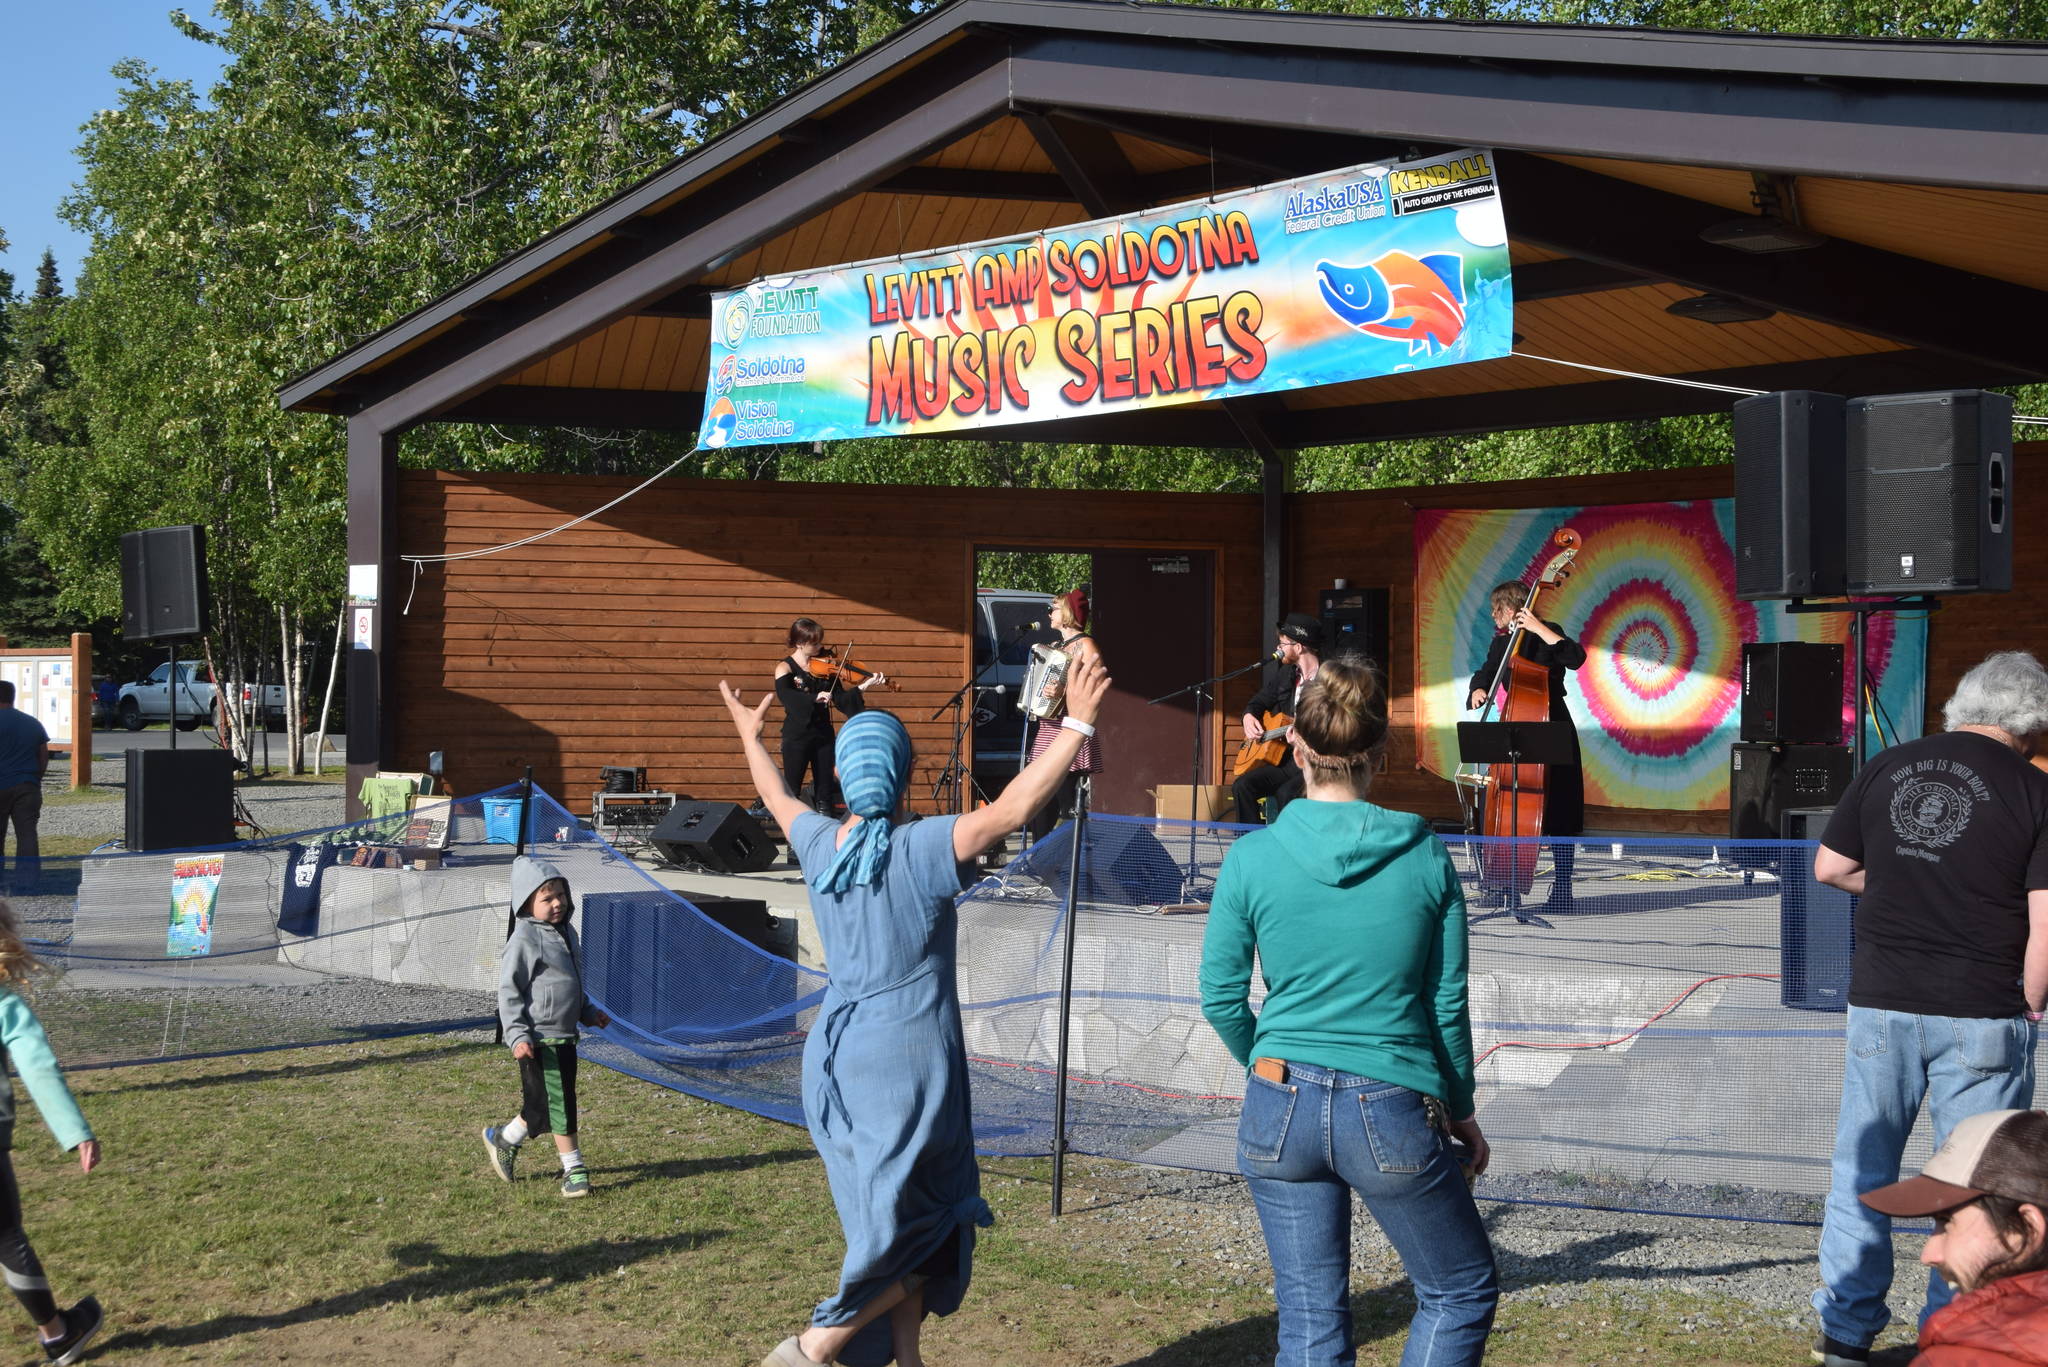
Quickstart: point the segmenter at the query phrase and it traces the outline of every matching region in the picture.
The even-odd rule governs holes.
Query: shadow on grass
[[[168,1325],[121,1334],[103,1344],[101,1357],[117,1349],[189,1348],[292,1325],[341,1318],[395,1304],[441,1300],[478,1292],[464,1304],[476,1308],[519,1302],[537,1285],[577,1283],[613,1274],[628,1264],[669,1253],[690,1251],[731,1233],[718,1229],[639,1239],[594,1241],[558,1250],[524,1250],[478,1256],[445,1254],[434,1244],[422,1242],[393,1247],[391,1257],[400,1267],[414,1269],[384,1282],[269,1314],[225,1315],[190,1325]]]
[[[330,1077],[363,1069],[426,1060],[479,1048],[478,1044],[462,1042],[407,1053],[355,1058],[339,1058],[318,1063],[296,1064],[273,1068],[252,1068],[230,1073],[144,1082],[96,1089],[95,1096],[166,1090],[186,1090],[227,1085],[233,1086],[319,1077]],[[283,1046],[279,1049],[329,1047],[334,1044],[369,1043],[406,1036],[361,1036],[344,1039]],[[165,1060],[145,1060],[131,1063],[90,1065],[94,1067],[140,1066]]]
[[[691,1177],[710,1173],[744,1171],[759,1167],[809,1161],[817,1157],[812,1149],[783,1149],[760,1152],[663,1161],[605,1168],[602,1185],[606,1191],[615,1191],[649,1180],[665,1180]]]

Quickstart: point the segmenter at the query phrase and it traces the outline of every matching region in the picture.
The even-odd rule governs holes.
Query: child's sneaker
[[[514,1179],[514,1168],[520,1146],[506,1143],[501,1139],[499,1126],[488,1126],[481,1132],[493,1169],[502,1180],[511,1183]]]
[[[103,1314],[95,1296],[86,1296],[63,1314],[65,1331],[57,1340],[45,1340],[42,1344],[48,1361],[58,1367],[66,1367],[75,1362],[103,1325]]]
[[[587,1169],[580,1166],[568,1171],[561,1187],[561,1194],[565,1197],[584,1197],[591,1193],[591,1185]]]

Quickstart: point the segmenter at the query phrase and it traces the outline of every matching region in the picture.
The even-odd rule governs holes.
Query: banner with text
[[[1335,383],[1505,356],[1511,348],[1512,300],[1505,230],[1490,151],[1469,149],[1424,159],[1372,163],[1222,197],[938,252],[761,281],[714,297],[707,405],[699,442],[710,448],[950,431],[1099,414]]]

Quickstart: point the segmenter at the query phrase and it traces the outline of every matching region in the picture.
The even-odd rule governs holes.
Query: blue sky
[[[57,206],[79,176],[76,154],[81,128],[98,110],[116,105],[118,86],[109,69],[122,58],[139,57],[166,77],[192,80],[202,92],[212,84],[220,68],[221,50],[184,38],[166,18],[176,0],[7,0],[0,4],[0,33],[10,54],[0,84],[0,232],[10,245],[0,265],[15,275],[17,288],[29,289],[45,246],[53,249],[68,292],[87,243],[57,218]],[[206,24],[213,20],[207,0],[192,0],[182,7]]]

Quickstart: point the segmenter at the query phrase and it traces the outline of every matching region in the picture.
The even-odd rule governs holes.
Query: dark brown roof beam
[[[609,390],[538,386],[502,385],[484,391],[436,416],[438,421],[624,429],[693,431],[702,424],[704,393],[692,391]]]
[[[1343,407],[1293,411],[1267,422],[1274,439],[1284,444],[1310,446],[1394,440],[1601,422],[1635,421],[1690,414],[1727,412],[1739,396],[1648,381],[1607,380],[1450,396],[1360,403]],[[1813,389],[1836,393],[1863,394],[1969,387],[1981,381],[1981,369],[1966,359],[1927,351],[1905,350],[1697,372],[1679,378],[1756,390]]]
[[[1717,293],[1914,347],[1946,353],[1978,362],[1978,382],[1994,384],[2048,376],[2048,339],[2034,321],[2048,315],[2048,293],[1839,239],[1796,253],[1753,255],[1700,241],[1700,230],[1726,218],[1725,208],[1504,148],[1496,152],[1510,237],[1576,257]]]
[[[644,317],[707,320],[711,317],[713,290],[707,286],[692,285],[685,287],[636,311]]]
[[[1147,207],[1138,197],[1137,173],[1108,133],[1030,109],[1020,109],[1016,114],[1090,217],[1102,217]]]
[[[1603,263],[1567,258],[1527,263],[1513,267],[1513,298],[1517,304],[1639,287],[1659,282],[1657,277]]]

